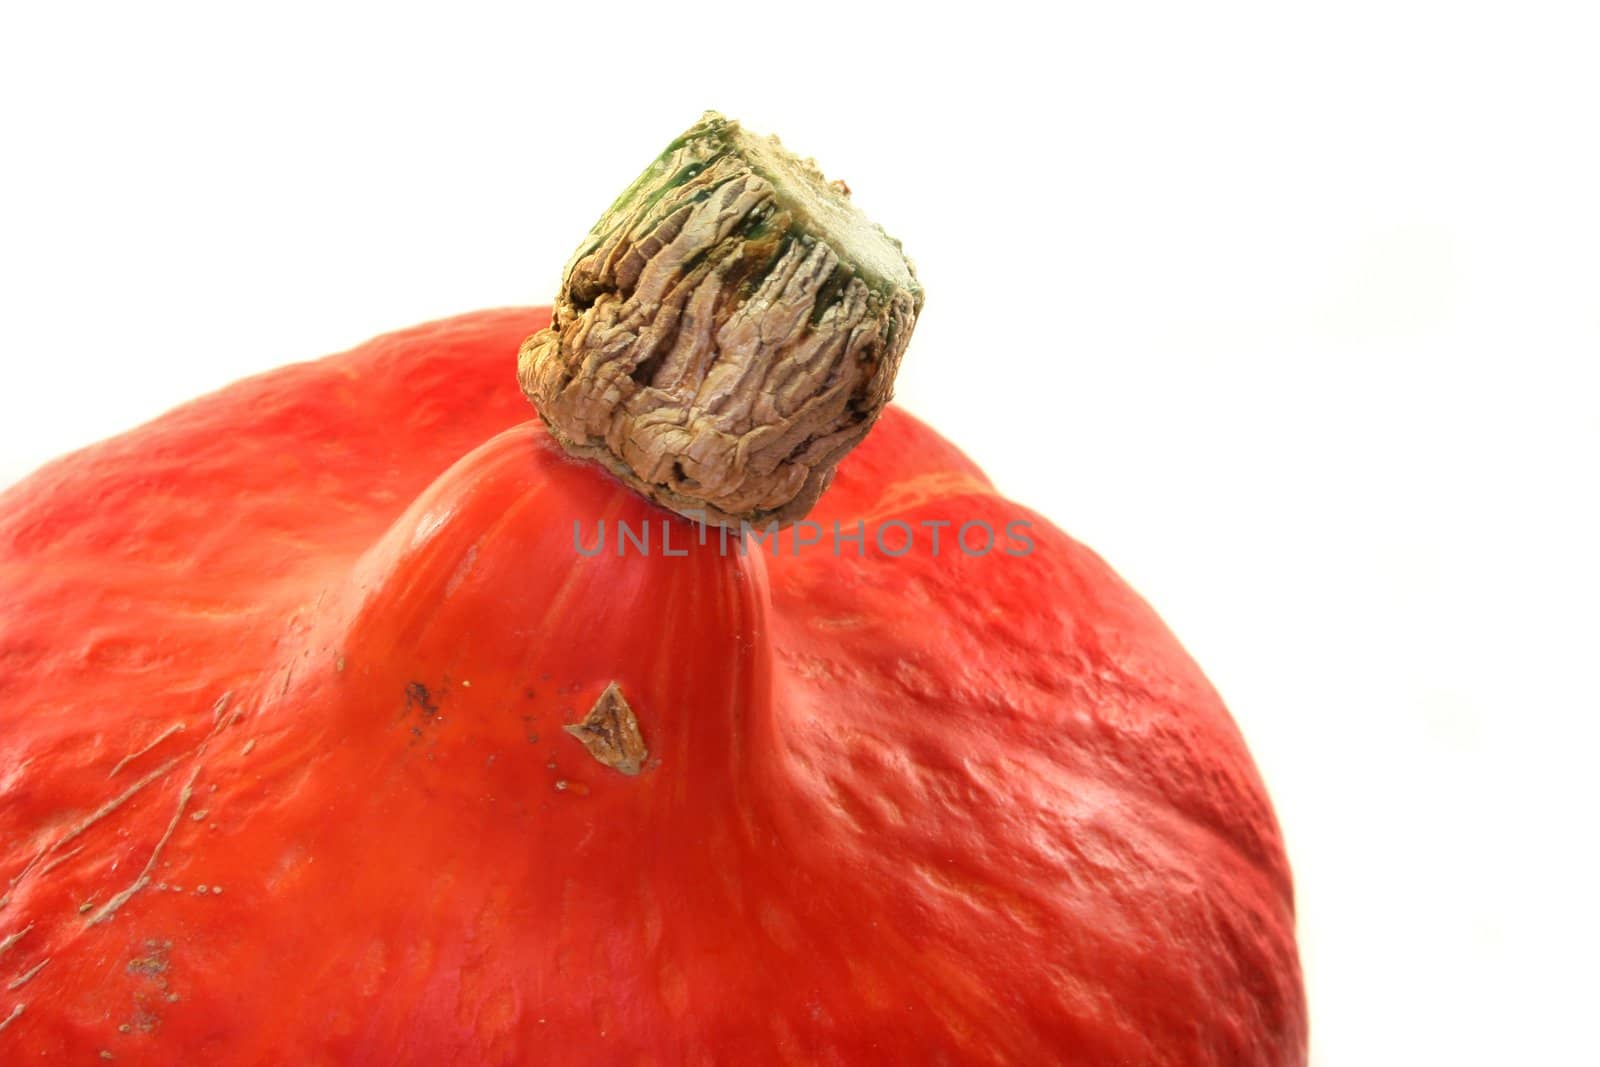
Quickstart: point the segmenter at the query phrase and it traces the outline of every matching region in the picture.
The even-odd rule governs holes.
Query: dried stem
[[[828,183],[810,160],[799,160],[771,138],[759,138],[710,112],[666,150],[606,212],[567,267],[550,327],[526,340],[519,355],[519,381],[559,442],[574,455],[598,461],[644,496],[681,513],[725,526],[796,522],[816,503],[841,458],[863,438],[889,399],[895,374],[922,303],[922,291],[899,245],[851,204],[844,183]]]

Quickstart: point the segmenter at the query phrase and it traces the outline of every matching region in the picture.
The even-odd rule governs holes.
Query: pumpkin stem
[[[721,526],[796,522],[814,506],[841,458],[863,438],[891,396],[893,380],[924,296],[902,247],[851,204],[845,183],[827,181],[816,165],[710,111],[662,153],[604,214],[566,267],[550,327],[526,339],[519,354],[518,381],[558,442],[572,455],[597,460],[641,495],[680,513]]]

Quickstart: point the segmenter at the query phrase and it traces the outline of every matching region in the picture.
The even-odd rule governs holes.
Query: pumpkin
[[[594,371],[651,391],[582,350],[607,299],[571,281],[556,308],[489,310],[394,333],[343,354],[253,377],[43,468],[0,497],[0,1061],[178,1064],[858,1064],[1287,1065],[1305,1062],[1305,1012],[1293,933],[1292,882],[1267,794],[1217,694],[1158,618],[1097,556],[994,488],[961,452],[887,401],[886,383],[921,297],[906,281],[849,329],[874,335],[842,402],[812,413],[816,463],[795,475],[736,448],[705,461],[640,438],[650,413],[683,400],[665,387],[635,406],[632,439],[594,422]],[[565,413],[533,418],[512,371],[520,347],[524,387],[573,400]],[[728,270],[729,308],[747,306],[757,279]],[[769,517],[780,533],[734,524]]]

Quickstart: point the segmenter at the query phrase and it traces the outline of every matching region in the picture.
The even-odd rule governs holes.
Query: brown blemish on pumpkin
[[[152,1033],[162,1022],[154,1007],[179,999],[170,989],[168,979],[172,941],[148,939],[143,943],[144,955],[131,958],[125,968],[127,974],[141,981],[141,985],[134,990],[134,1012],[131,1021],[120,1025],[119,1031],[125,1033],[136,1030],[142,1033]]]
[[[426,685],[417,681],[412,681],[405,686],[405,693],[407,710],[419,709],[426,718],[437,714],[439,709]]]
[[[636,717],[616,682],[611,682],[581,723],[565,725],[563,729],[578,740],[598,762],[628,776],[639,774],[648,755]]]
[[[145,941],[144,946],[147,951],[147,955],[131,958],[126,967],[127,973],[151,978],[158,978],[166,973],[170,965],[169,953],[172,946],[172,941],[160,941],[151,939]]]

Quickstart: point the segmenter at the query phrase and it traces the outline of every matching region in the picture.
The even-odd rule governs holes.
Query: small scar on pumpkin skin
[[[126,755],[112,768],[107,777],[114,777],[130,762],[149,751],[174,734],[185,730],[182,722],[174,722],[148,743],[139,749]]]
[[[80,845],[69,850],[55,857],[42,865],[37,874],[41,877],[83,851],[84,846]]]
[[[123,905],[152,881],[152,875],[164,849],[178,827],[193,793],[195,784],[204,765],[197,764],[179,793],[175,810],[165,831],[156,842],[144,867],[132,883],[112,897],[87,920],[87,926],[94,926],[112,920]],[[203,752],[205,745],[204,741],[199,750]]]
[[[28,926],[20,930],[0,938],[0,954],[1,956],[33,929],[34,924],[30,922]]]
[[[9,983],[6,987],[8,991],[14,991],[25,985],[33,978],[50,962],[50,958],[47,957]]]
[[[607,687],[581,722],[564,726],[565,731],[579,741],[596,761],[627,776],[637,776],[643,768],[648,756],[636,716],[621,692],[619,685],[613,681]]]

